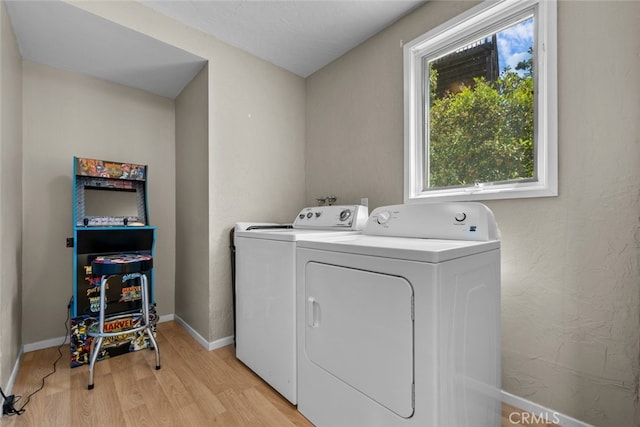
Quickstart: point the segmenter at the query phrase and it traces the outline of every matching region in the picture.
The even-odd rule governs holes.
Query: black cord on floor
[[[17,401],[16,396],[12,395],[6,396],[0,387],[0,395],[1,395],[3,399],[2,408],[2,415],[13,415],[17,413],[16,409],[14,407],[15,402]]]
[[[67,308],[67,316],[65,322],[65,327],[66,333],[63,342],[57,347],[58,356],[53,365],[53,370],[42,378],[41,384],[39,388],[28,395],[25,402],[20,409],[15,409],[15,404],[22,396],[5,396],[3,392],[2,394],[5,400],[3,408],[3,415],[21,415],[25,412],[25,408],[30,401],[32,396],[33,396],[44,388],[46,378],[56,373],[56,366],[58,362],[62,357],[61,349],[67,343],[67,338],[70,333],[69,326],[71,303],[71,299]],[[8,398],[13,398],[11,399],[8,403]]]

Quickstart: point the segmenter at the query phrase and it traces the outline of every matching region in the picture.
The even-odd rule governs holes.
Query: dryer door
[[[309,360],[321,368],[398,415],[407,418],[413,415],[414,350],[413,345],[413,289],[409,282],[402,277],[313,262],[306,264],[305,280],[306,284],[305,349]]]

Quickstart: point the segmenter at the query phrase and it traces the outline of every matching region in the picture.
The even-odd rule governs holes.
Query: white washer
[[[298,378],[298,410],[318,427],[380,427],[403,426],[438,427],[497,427],[501,421],[500,384],[500,251],[499,232],[492,212],[480,203],[444,203],[387,206],[373,211],[361,235],[338,237],[322,241],[309,237],[297,243]]]
[[[366,206],[353,205],[349,206],[325,206],[303,209],[296,218],[291,229],[259,229],[247,230],[249,223],[237,223],[235,231],[236,282],[235,286],[236,300],[235,318],[236,324],[236,357],[244,363],[293,404],[297,404],[296,353],[295,267],[296,241],[304,236],[329,237],[356,233],[364,227],[368,214]]]

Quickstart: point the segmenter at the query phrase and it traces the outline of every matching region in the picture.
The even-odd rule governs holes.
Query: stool
[[[88,390],[93,389],[94,369],[104,338],[137,332],[145,330],[155,351],[156,365],[156,370],[160,370],[160,359],[158,346],[153,334],[149,311],[149,297],[146,271],[151,270],[153,266],[153,259],[151,255],[137,254],[120,254],[96,257],[92,262],[92,275],[101,276],[99,304],[100,305],[98,325],[95,329],[95,323],[88,328],[87,335],[93,337],[90,348],[89,375]],[[126,274],[131,278],[139,278],[141,287],[142,318],[140,326],[116,332],[105,332],[106,284],[110,276]],[[113,318],[128,317],[128,315],[113,316]]]

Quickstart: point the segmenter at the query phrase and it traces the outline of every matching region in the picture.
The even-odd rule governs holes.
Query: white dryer
[[[387,206],[373,211],[361,235],[337,237],[324,241],[305,238],[297,243],[298,410],[318,427],[380,427],[403,426],[438,427],[498,427],[501,421],[500,384],[500,246],[498,229],[492,212],[480,203],[443,203]]]
[[[323,206],[303,209],[296,217],[292,226],[286,228],[262,224],[254,228],[248,223],[240,223],[236,225],[234,238],[235,250],[235,326],[236,357],[244,363],[293,404],[297,403],[296,350],[295,270],[296,241],[305,236],[324,238],[357,233],[365,226],[369,211],[366,206],[352,205],[348,206]]]

